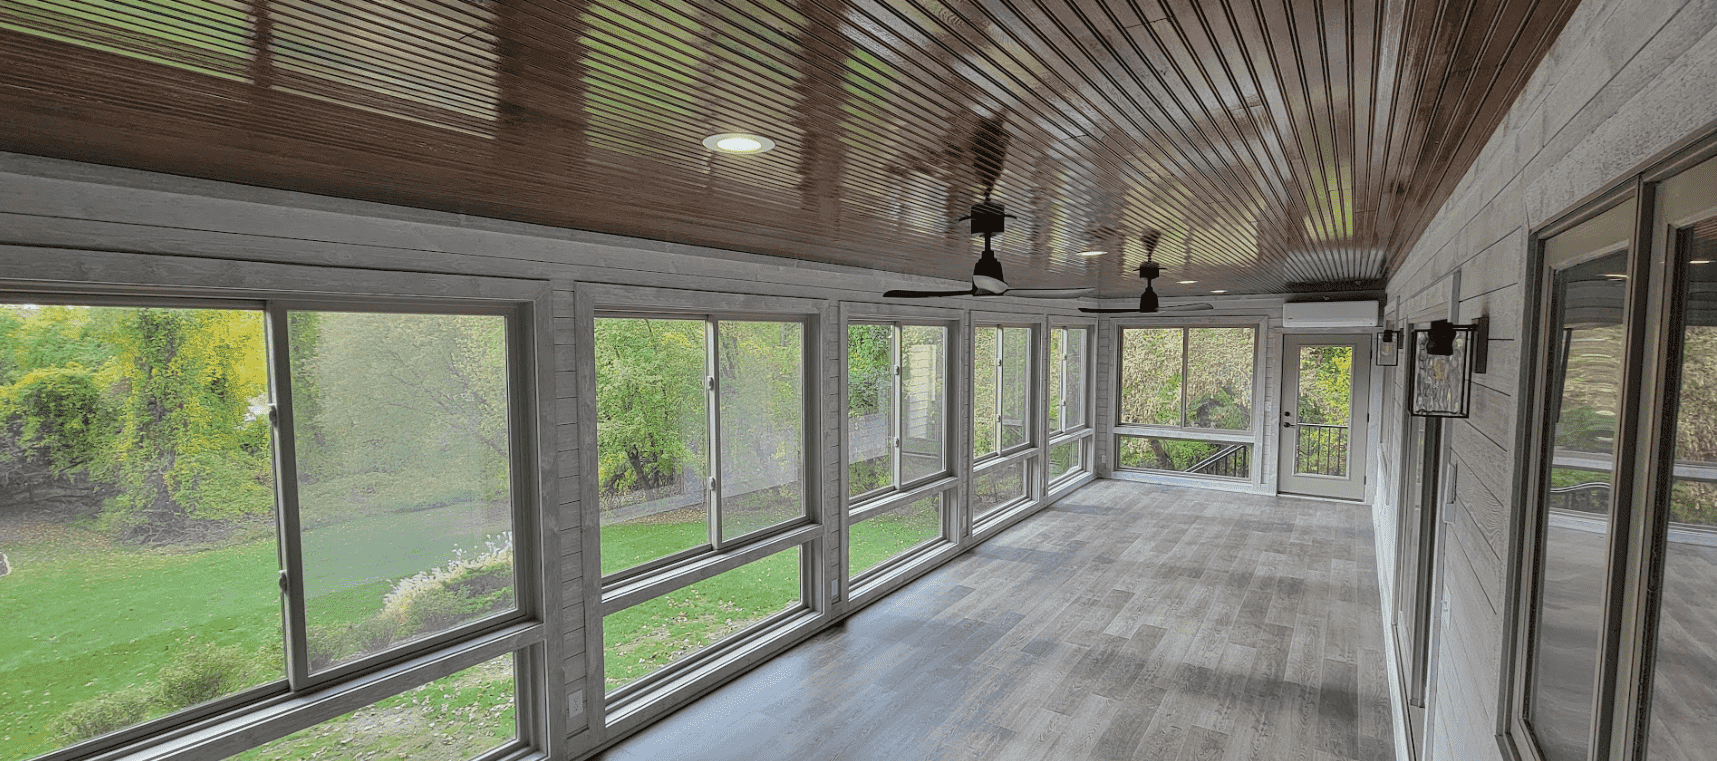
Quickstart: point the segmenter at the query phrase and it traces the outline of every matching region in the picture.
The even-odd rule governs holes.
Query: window
[[[597,313],[592,351],[595,359],[597,494],[601,515],[599,541],[603,579],[602,663],[609,721],[648,702],[652,690],[741,646],[807,607],[812,540],[822,528],[809,522],[805,441],[808,399],[806,320],[745,316]]]
[[[1089,416],[1087,411],[1090,392],[1089,351],[1091,329],[1083,326],[1059,326],[1051,329],[1047,385],[1048,391],[1049,453],[1046,481],[1052,484],[1059,480],[1088,472],[1090,458],[1089,452],[1093,439]]]
[[[896,322],[854,322],[847,327],[847,429],[848,489],[846,537],[848,577],[859,584],[919,555],[919,550],[946,542],[947,490],[936,482],[950,475],[946,434],[947,369],[949,328],[945,325],[911,324]]]
[[[1011,453],[1029,445],[1031,437],[1029,422],[1031,411],[1028,395],[1031,367],[1032,327],[977,326],[973,333],[973,459],[978,460],[994,455]]]
[[[1250,327],[1218,327],[1214,328],[1122,328],[1121,333],[1121,371],[1120,424],[1228,431],[1251,431],[1256,328]]]
[[[1116,466],[1123,470],[1151,470],[1203,476],[1252,478],[1252,451],[1257,445],[1254,418],[1257,326],[1213,326],[1209,327],[1122,327],[1120,333]]]
[[[1650,172],[1613,193],[1596,212],[1557,225],[1542,236],[1533,264],[1543,316],[1528,332],[1532,398],[1523,406],[1532,468],[1523,487],[1524,525],[1513,552],[1521,561],[1506,711],[1509,740],[1524,758],[1552,761],[1625,757],[1663,761],[1707,758],[1717,735],[1709,708],[1717,698],[1717,658],[1706,644],[1714,633],[1710,592],[1717,580],[1712,547],[1714,464],[1713,334],[1717,323],[1709,307],[1717,245],[1717,147],[1708,139],[1691,160]]]
[[[948,329],[944,326],[895,324],[855,324],[848,325],[848,415],[847,420],[848,494],[855,502],[891,492],[931,477],[946,475],[945,412]]]
[[[529,556],[534,511],[516,472],[529,406],[514,348],[522,339],[514,307],[423,304],[414,311],[375,311],[359,301],[306,302],[82,299],[44,294],[0,307],[0,454],[9,475],[0,489],[9,541],[3,549],[0,653],[0,757],[24,759],[75,747],[78,755],[150,742],[165,729],[205,718],[299,729],[311,723],[294,712],[251,712],[260,701],[289,693],[313,704],[324,687],[365,684],[384,665],[410,674],[390,689],[430,690],[451,668],[466,668],[457,709],[486,717],[474,752],[521,742],[514,717],[516,648],[544,642],[540,625],[497,646],[494,631],[536,623],[516,570]],[[343,718],[323,725],[317,736],[353,729]],[[378,693],[371,714],[401,701]],[[292,740],[289,755],[323,745]],[[376,737],[375,749],[405,747]],[[240,757],[271,757],[261,748]]]
[[[800,322],[728,320],[672,317],[601,317],[596,320],[597,438],[603,574],[610,575],[729,542],[803,517],[806,513],[802,446],[804,406],[804,325]]]

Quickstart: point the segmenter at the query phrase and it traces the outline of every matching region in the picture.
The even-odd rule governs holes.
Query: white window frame
[[[29,278],[0,277],[0,298],[37,303],[258,309],[265,319],[276,426],[277,495],[278,524],[283,546],[298,543],[289,376],[277,375],[290,367],[284,332],[287,311],[314,310],[502,315],[507,318],[510,458],[517,608],[312,675],[305,657],[302,557],[290,549],[284,577],[287,673],[284,679],[39,756],[36,760],[187,761],[222,757],[265,744],[400,693],[510,653],[514,655],[516,736],[477,759],[551,758],[564,743],[567,715],[548,706],[564,705],[565,683],[550,678],[560,660],[560,643],[548,634],[558,620],[559,591],[545,582],[559,576],[558,540],[541,530],[544,506],[553,493],[554,470],[540,464],[539,452],[551,450],[553,367],[538,358],[552,355],[551,292],[547,281],[478,276],[451,276],[183,257],[169,269],[156,256],[86,250],[71,256],[45,256],[39,248],[0,246],[0,272],[29,272]]]
[[[1096,434],[1094,422],[1095,380],[1095,349],[1098,325],[1093,321],[1064,321],[1054,320],[1048,329],[1051,335],[1044,343],[1047,351],[1055,345],[1053,334],[1057,331],[1064,331],[1061,356],[1048,358],[1046,370],[1060,374],[1061,398],[1049,400],[1060,407],[1060,428],[1050,428],[1047,422],[1048,439],[1045,443],[1043,465],[1046,488],[1051,489],[1092,472]],[[1069,394],[1067,379],[1069,367],[1066,336],[1074,331],[1084,332],[1082,364],[1084,384],[1078,392],[1082,397],[1082,418],[1078,425],[1069,427],[1066,423],[1066,399]],[[1078,465],[1060,476],[1051,477],[1048,470],[1050,466],[1050,454],[1056,447],[1072,444],[1079,459]]]
[[[798,519],[722,540],[715,520],[710,521],[712,542],[604,576],[600,571],[599,484],[595,478],[580,479],[582,500],[586,506],[584,540],[586,590],[585,639],[591,693],[600,697],[586,702],[591,721],[608,736],[623,735],[659,717],[681,696],[724,682],[768,651],[815,627],[831,601],[825,590],[823,506],[825,485],[812,475],[823,472],[823,451],[818,445],[822,427],[820,369],[824,367],[823,327],[831,316],[822,300],[580,282],[574,296],[579,336],[593,336],[597,317],[799,322],[803,325],[803,410],[802,441],[805,511]],[[679,661],[667,665],[612,692],[606,691],[604,620],[609,615],[797,546],[800,550],[800,605],[771,615]],[[586,339],[579,353],[579,395],[595,405],[594,341]],[[596,430],[593,424],[581,433],[584,472],[596,473]],[[719,451],[718,404],[711,396],[711,458]],[[709,331],[705,340],[716,343],[718,336]],[[719,393],[719,380],[706,391]]]
[[[1261,463],[1266,377],[1264,366],[1268,320],[1263,317],[1213,317],[1203,318],[1178,318],[1168,321],[1145,318],[1119,318],[1114,321],[1113,373],[1112,424],[1107,442],[1109,459],[1116,473],[1147,474],[1219,482],[1260,484],[1264,470]],[[1181,383],[1185,389],[1188,357],[1189,330],[1203,328],[1251,328],[1254,332],[1254,355],[1250,426],[1243,430],[1201,429],[1185,426],[1184,393],[1182,404],[1182,425],[1152,425],[1121,422],[1124,382],[1122,361],[1126,329],[1179,329],[1183,331]],[[1162,438],[1251,445],[1248,459],[1249,475],[1244,478],[1213,476],[1176,471],[1123,467],[1120,463],[1121,441],[1128,437]]]

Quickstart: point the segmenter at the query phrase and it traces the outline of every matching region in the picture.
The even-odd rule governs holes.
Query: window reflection
[[[1563,340],[1554,349],[1552,377],[1554,444],[1544,518],[1545,522],[1526,716],[1534,731],[1546,761],[1581,761],[1586,758],[1597,660],[1603,616],[1606,547],[1615,460],[1615,429],[1624,361],[1625,280],[1606,276],[1627,271],[1629,255],[1622,250],[1561,270],[1555,277],[1555,320]]]
[[[1680,363],[1669,523],[1664,544],[1663,582],[1649,736],[1649,758],[1657,761],[1708,758],[1717,737],[1717,654],[1711,645],[1717,622],[1711,603],[1717,583],[1717,310],[1717,264],[1687,264],[1687,287],[1681,301],[1686,323],[1680,334]],[[1680,232],[1677,249],[1684,262],[1710,262],[1717,253],[1717,219],[1709,219]]]

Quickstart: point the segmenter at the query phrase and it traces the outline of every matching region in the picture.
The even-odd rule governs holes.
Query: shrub
[[[135,725],[150,716],[150,706],[154,702],[155,691],[142,687],[130,687],[72,704],[49,724],[48,732],[60,745],[68,745]]]
[[[251,665],[245,653],[238,647],[205,646],[181,649],[173,662],[162,668],[158,675],[156,701],[164,710],[173,711],[207,702],[232,693],[246,686]]]

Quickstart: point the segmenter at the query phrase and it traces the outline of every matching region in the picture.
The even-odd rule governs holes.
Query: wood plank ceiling
[[[1018,217],[995,245],[1015,287],[1097,286],[1104,296],[1134,296],[1145,230],[1161,231],[1162,293],[1266,293],[1376,288],[1464,173],[1573,9],[1574,0],[679,0],[652,2],[597,0],[6,0],[0,7],[0,149],[529,222],[956,279],[969,276],[976,243],[953,221],[982,196],[984,168],[1000,161],[992,196]],[[776,150],[751,156],[712,153],[700,141],[713,133],[744,131],[773,138]],[[1005,151],[979,137],[986,125],[1002,127]]]

